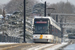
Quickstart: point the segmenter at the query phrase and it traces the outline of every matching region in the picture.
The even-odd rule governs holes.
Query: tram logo
[[[40,39],[44,38],[43,37],[43,35],[40,35]]]

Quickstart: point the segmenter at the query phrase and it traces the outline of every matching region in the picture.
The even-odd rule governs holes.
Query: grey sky
[[[56,3],[62,1],[67,2],[68,1],[73,4],[75,5],[75,0],[38,0],[41,2],[45,2],[46,1],[48,3],[53,4],[51,3]]]
[[[49,4],[56,3],[62,1],[67,2],[67,0],[40,0],[38,1],[45,3],[43,2],[47,1],[47,3],[51,3]],[[9,2],[11,0],[0,0],[0,4],[5,4]],[[75,5],[75,0],[68,0],[69,2]]]
[[[0,4],[5,4],[9,2],[11,0],[0,0]]]

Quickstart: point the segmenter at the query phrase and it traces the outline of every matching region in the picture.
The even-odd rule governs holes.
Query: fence
[[[22,39],[21,38],[8,36],[2,35],[0,35],[0,42],[14,42],[19,43],[23,41],[21,41]]]

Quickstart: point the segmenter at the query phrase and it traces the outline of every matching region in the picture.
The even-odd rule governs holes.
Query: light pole
[[[26,43],[25,35],[26,29],[26,0],[24,0],[24,35],[22,36],[24,36],[23,40],[25,41],[22,42]]]
[[[44,15],[46,18],[46,0],[45,2],[44,5],[45,3],[44,8]]]

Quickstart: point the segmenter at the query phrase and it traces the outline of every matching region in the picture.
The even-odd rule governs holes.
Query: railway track
[[[61,45],[60,44],[56,44],[44,43],[20,43],[18,44],[14,44],[2,46],[0,46],[0,50],[47,50],[49,48],[53,48],[55,46],[56,48],[57,45]]]
[[[14,44],[2,46],[0,46],[1,50],[21,50],[21,48],[26,47],[30,45],[35,45],[32,43],[21,43],[19,44]]]
[[[54,44],[42,44],[32,47],[26,49],[24,48],[21,50],[41,50],[41,49],[52,45]]]
[[[45,49],[50,48],[58,44],[54,44],[47,47],[39,49],[42,50],[47,50]]]
[[[23,50],[24,47],[25,50],[31,48],[29,47],[34,47],[42,44],[38,43],[19,43],[21,44],[16,44],[6,45],[0,46],[0,50]]]

